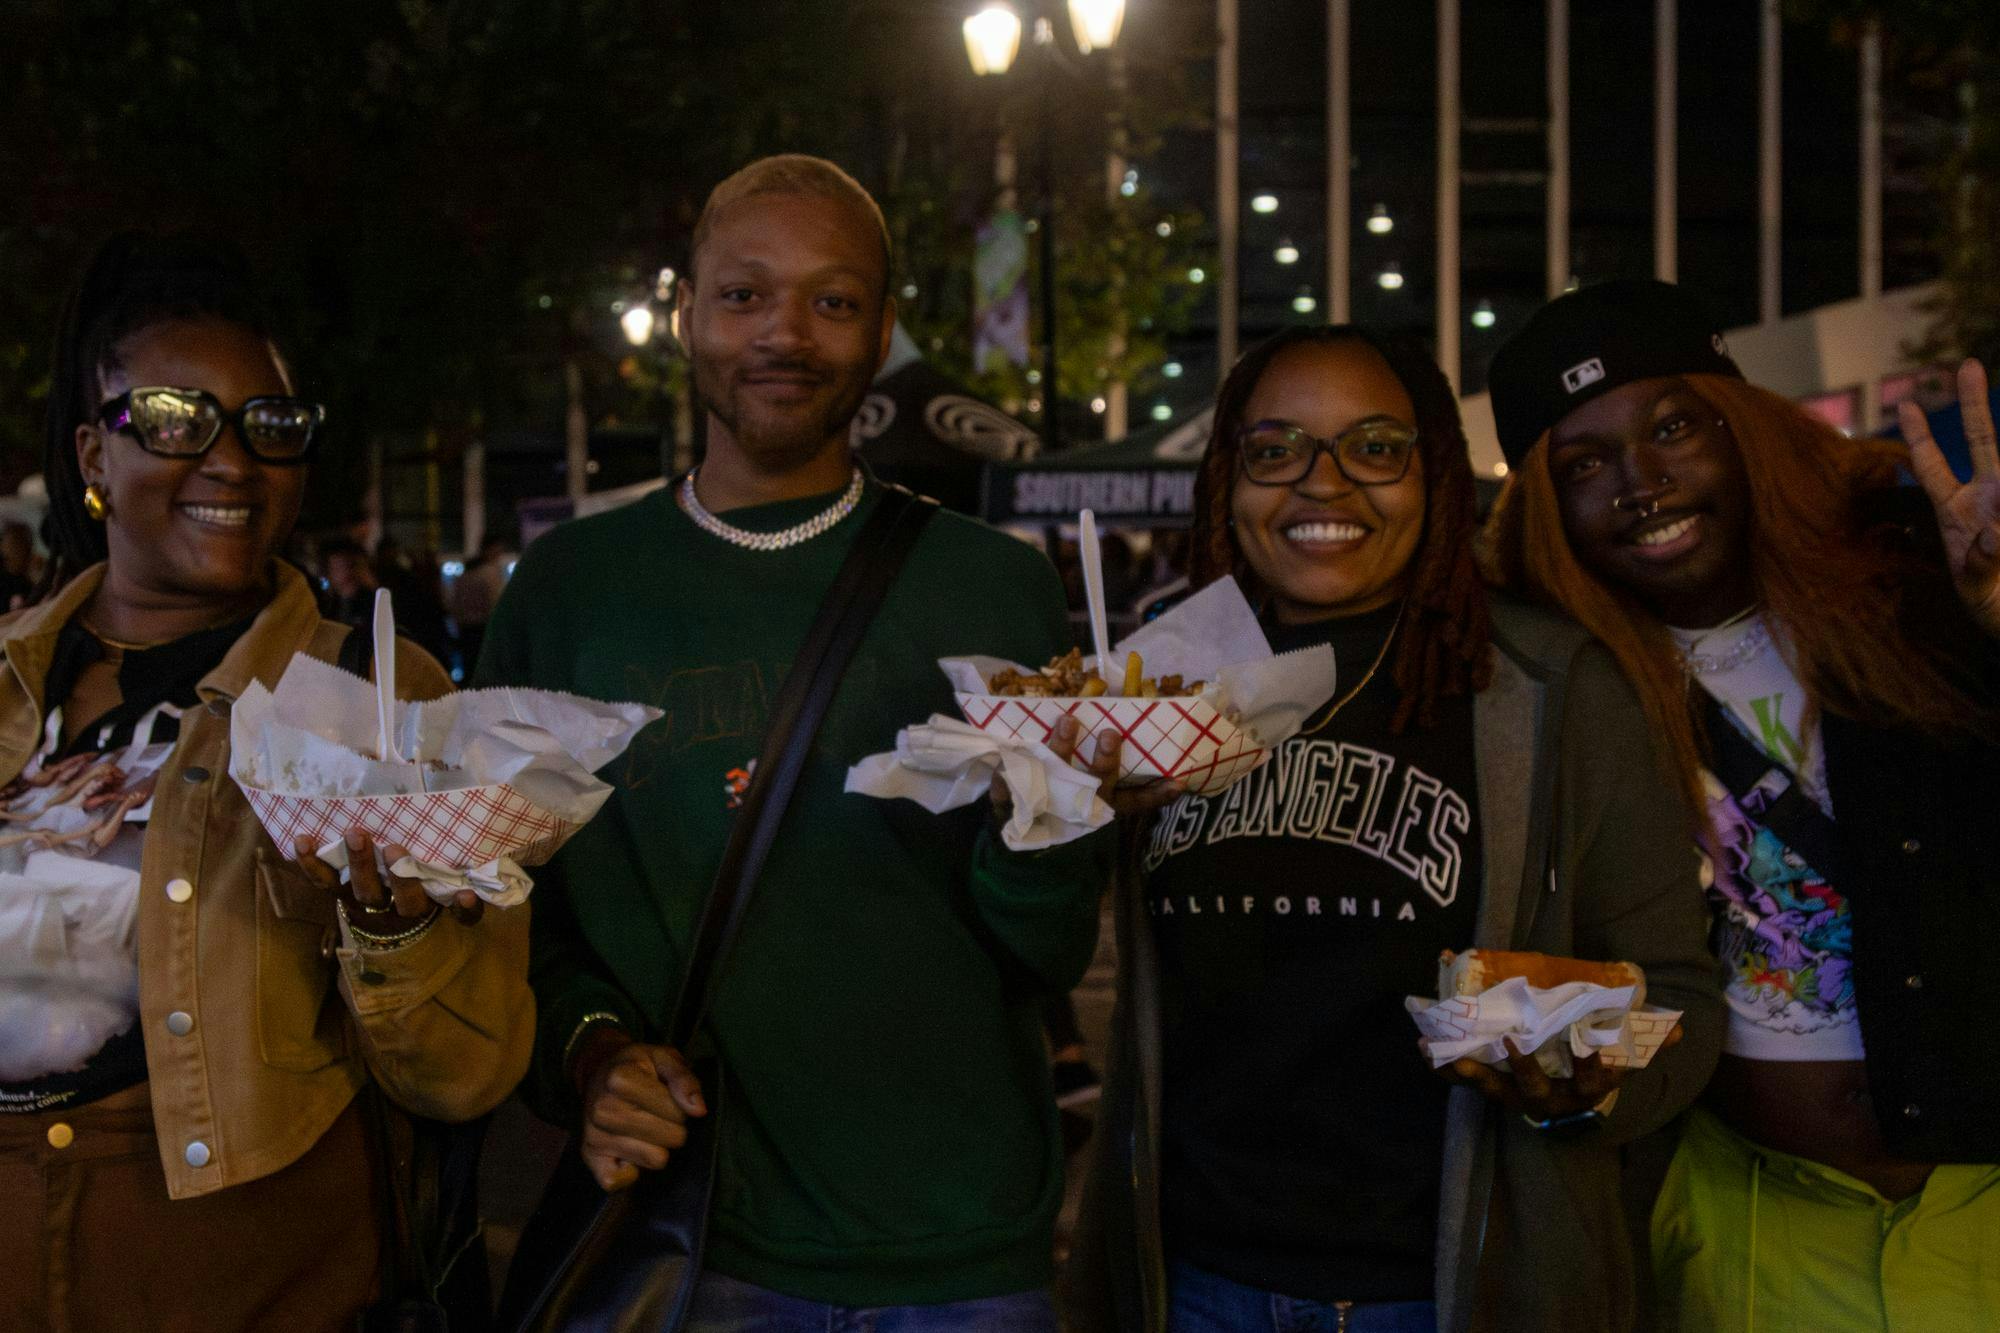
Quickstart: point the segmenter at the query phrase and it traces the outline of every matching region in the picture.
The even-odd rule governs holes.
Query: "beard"
[[[721,423],[746,460],[760,471],[777,473],[803,466],[819,456],[835,440],[845,443],[849,427],[865,398],[872,379],[867,369],[831,367],[799,359],[758,363],[750,370],[761,373],[777,372],[816,376],[818,381],[809,399],[779,408],[764,402],[738,380],[739,366],[713,367],[698,356],[692,358],[694,390],[703,407]]]

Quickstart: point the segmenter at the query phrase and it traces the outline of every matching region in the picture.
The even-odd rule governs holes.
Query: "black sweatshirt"
[[[1161,958],[1164,1051],[1162,1207],[1168,1257],[1261,1289],[1317,1300],[1391,1301],[1431,1299],[1446,1086],[1422,1058],[1402,998],[1434,993],[1438,952],[1471,944],[1480,881],[1471,698],[1449,700],[1436,727],[1389,732],[1397,696],[1388,664],[1323,727],[1318,714],[1262,768],[1215,798],[1186,797],[1162,814],[1145,848],[1146,894]],[[1336,700],[1362,680],[1392,626],[1394,609],[1302,627],[1265,625],[1275,651],[1331,640],[1341,678]]]

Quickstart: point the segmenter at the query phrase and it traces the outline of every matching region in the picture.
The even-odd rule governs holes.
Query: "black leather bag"
[[[607,1196],[571,1147],[524,1232],[502,1305],[501,1326],[529,1333],[584,1329],[594,1333],[675,1333],[686,1319],[700,1267],[716,1171],[718,1127],[725,1111],[723,1070],[716,1059],[696,1064],[708,1113],[687,1123],[688,1139],[660,1172],[644,1172],[631,1188]],[[936,505],[899,488],[889,488],[862,529],[816,616],[774,706],[765,742],[707,900],[665,1034],[666,1044],[684,1052],[705,1018],[714,982],[844,670]]]

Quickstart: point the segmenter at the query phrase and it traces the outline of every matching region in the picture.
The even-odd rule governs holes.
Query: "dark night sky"
[[[1466,317],[1483,298],[1498,316],[1492,329],[1462,326],[1465,390],[1479,391],[1489,355],[1544,297],[1545,10],[1541,0],[1475,0],[1462,6],[1461,305]],[[1241,5],[1243,343],[1288,322],[1325,318],[1326,7],[1322,0],[1245,0]],[[1353,318],[1434,334],[1436,8],[1419,0],[1353,0]],[[1681,0],[1679,42],[1680,280],[1703,291],[1726,326],[1755,322],[1756,276],[1758,7],[1748,0]],[[1581,281],[1651,273],[1653,6],[1640,0],[1571,4],[1571,252]],[[1788,314],[1858,294],[1856,56],[1814,29],[1790,24],[1784,41],[1784,307]],[[1942,144],[1943,122],[1886,88],[1885,286],[1894,288],[1936,275],[1923,243],[1930,205],[1921,166]],[[1213,211],[1214,143],[1205,129],[1175,133],[1145,170],[1161,198]],[[1185,411],[1214,383],[1212,297],[1181,349],[1188,370],[1168,398]],[[1361,225],[1377,203],[1386,204],[1397,224],[1390,236],[1373,236]],[[1373,276],[1392,259],[1407,278],[1399,292],[1381,290]],[[1322,303],[1316,314],[1294,314],[1291,302],[1303,285]],[[1258,216],[1248,202],[1260,190],[1278,195],[1278,212]],[[1145,22],[1147,9],[1173,0],[1135,0],[1129,23]],[[1273,261],[1281,239],[1301,251],[1296,265]]]

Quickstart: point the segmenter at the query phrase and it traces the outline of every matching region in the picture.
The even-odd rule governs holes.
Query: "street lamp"
[[[625,310],[619,319],[627,342],[636,347],[645,345],[652,336],[655,320],[650,304],[638,303]]]
[[[1012,9],[996,0],[964,20],[962,27],[970,61],[975,75],[1004,75],[1017,57],[1021,34],[1021,21]]]
[[[1042,318],[1042,417],[1044,449],[1060,448],[1060,399],[1056,352],[1056,308],[1053,158],[1047,81],[1051,67],[1071,69],[1063,60],[1049,18],[1036,19],[1034,49],[1044,57],[1036,62],[1036,76],[1041,82],[1040,95],[1034,99],[1038,124],[1041,196],[1038,216],[1027,225],[1039,239]],[[972,69],[977,76],[1006,74],[1019,52],[1022,22],[1012,6],[994,0],[963,21],[962,29]],[[1082,54],[1114,45],[1124,18],[1125,0],[1069,0],[1072,30]],[[1128,197],[1137,191],[1137,173],[1127,170],[1119,191]]]
[[[1106,49],[1114,45],[1121,29],[1125,10],[1125,0],[1069,0],[1068,7],[1078,49],[1085,55],[1096,49]]]

